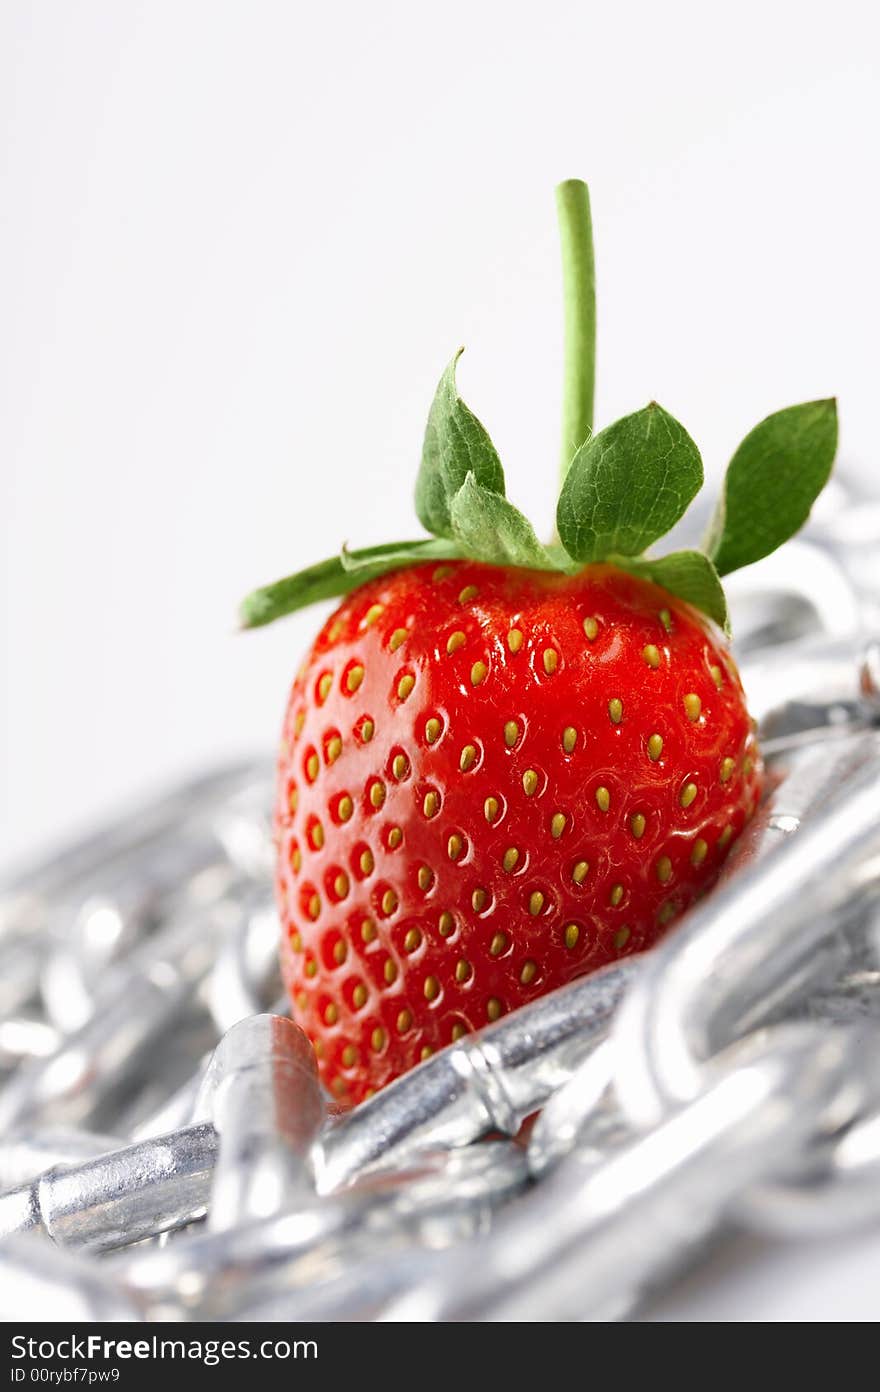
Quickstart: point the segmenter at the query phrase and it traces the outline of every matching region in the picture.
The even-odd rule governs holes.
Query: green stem
[[[556,192],[561,242],[564,310],[564,376],[561,455],[561,483],[565,479],[575,453],[592,432],[594,403],[596,318],[595,297],[595,271],[590,200],[587,185],[579,180],[568,180],[558,186]]]

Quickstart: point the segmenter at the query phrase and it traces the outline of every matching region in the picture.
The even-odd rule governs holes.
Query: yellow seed
[[[301,935],[296,931],[290,938],[292,951],[299,953],[302,949],[302,942]]]
[[[383,1048],[385,1041],[385,1030],[381,1027],[377,1027],[372,1031],[371,1038],[371,1045],[374,1051],[378,1052]]]
[[[705,860],[708,850],[707,842],[702,838],[698,838],[694,843],[690,858],[691,864],[695,866],[700,864]]]
[[[575,727],[568,726],[564,729],[562,739],[563,748],[566,753],[571,753],[575,749],[577,741],[577,731]]]
[[[347,877],[344,873],[340,873],[334,880],[334,891],[337,897],[341,899],[347,896],[349,888],[349,882]]]
[[[455,928],[455,921],[453,916],[448,910],[441,913],[438,922],[438,928],[441,935],[445,937],[452,935]]]
[[[478,888],[473,891],[471,899],[473,910],[479,913],[484,909],[488,898],[486,890],[482,888]]]
[[[397,628],[391,635],[389,641],[389,649],[393,652],[398,650],[407,637],[407,630],[403,628]]]
[[[735,760],[731,757],[726,757],[721,761],[719,777],[722,784],[727,783],[735,770]]]
[[[305,712],[302,710],[298,711],[294,720],[294,732],[298,737],[301,733],[305,723]]]
[[[460,984],[466,982],[470,977],[472,973],[471,964],[465,959],[461,959],[456,963],[455,974],[455,979]]]
[[[377,780],[371,785],[369,796],[372,806],[377,809],[381,807],[385,801],[386,793],[385,785],[381,781]]]
[[[352,799],[346,794],[341,797],[337,805],[337,811],[340,821],[345,822],[349,820],[353,813],[353,806]]]
[[[414,688],[415,682],[415,677],[411,674],[404,674],[400,679],[397,686],[397,693],[398,697],[401,701],[406,700]]]
[[[419,887],[422,891],[426,891],[430,888],[434,881],[434,873],[428,866],[423,865],[419,867],[417,879]]]
[[[374,868],[374,858],[370,850],[366,849],[361,855],[359,859],[359,865],[362,873],[365,875],[371,874]]]
[[[394,758],[392,762],[392,771],[393,775],[397,780],[401,780],[408,774],[410,766],[406,755],[399,753]]]
[[[733,832],[731,826],[726,826],[721,833],[718,840],[718,846],[722,849],[726,847],[732,838]]]
[[[310,838],[313,848],[320,849],[324,846],[324,832],[321,822],[315,822],[312,826],[310,832]]]
[[[462,1038],[467,1032],[467,1027],[461,1022],[457,1022],[452,1026],[451,1037],[451,1042],[456,1042]]]
[[[313,960],[309,960],[305,966],[305,973],[307,977],[312,978],[317,974],[317,963]]]
[[[372,605],[367,611],[364,617],[364,624],[371,627],[381,616],[384,611],[384,605],[376,603]]]
[[[579,940],[580,930],[577,924],[569,923],[564,930],[564,940],[566,948],[570,950],[574,948]]]
[[[504,870],[509,873],[513,871],[519,861],[520,853],[516,847],[509,847],[504,853],[502,861]]]
[[[558,654],[554,648],[549,648],[544,650],[543,655],[543,665],[546,674],[551,675],[557,670],[558,662]]]
[[[628,926],[624,925],[615,934],[613,939],[615,948],[619,950],[625,946],[631,934],[631,930]]]
[[[460,757],[459,765],[462,772],[467,772],[475,764],[477,750],[473,744],[469,744],[463,747]]]
[[[675,915],[677,910],[676,905],[673,901],[666,901],[660,908],[657,915],[657,920],[659,924],[664,925],[668,924]]]
[[[325,1008],[323,1017],[324,1021],[327,1025],[332,1025],[336,1023],[338,1019],[338,1009],[336,1005],[331,1002]]]
[[[313,753],[307,759],[305,767],[306,776],[310,782],[314,782],[318,775],[319,769],[319,763],[317,755]]]
[[[338,966],[343,964],[347,957],[347,945],[343,940],[339,940],[334,944],[333,954],[334,960]]]
[[[374,722],[368,718],[363,720],[360,726],[360,737],[363,743],[368,743],[372,739],[374,732]]]
[[[353,1066],[357,1060],[357,1051],[354,1046],[349,1044],[344,1049],[342,1055],[342,1061],[344,1066],[349,1067]]]
[[[314,894],[309,898],[308,911],[310,918],[314,920],[319,917],[321,905],[319,896]]]
[[[745,758],[743,764],[743,771],[744,777],[748,779],[753,770],[753,761],[749,758]]]
[[[486,677],[488,669],[486,665],[483,661],[477,661],[471,668],[470,678],[472,686],[478,686]]]
[[[407,1007],[399,1012],[396,1021],[396,1027],[399,1033],[404,1033],[409,1029],[412,1023],[412,1013]]]
[[[695,693],[689,693],[684,696],[683,701],[684,708],[688,719],[693,722],[697,721],[701,715],[702,705],[700,697]]]
[[[656,874],[658,879],[661,883],[665,883],[670,880],[672,873],[672,864],[669,856],[661,856],[656,863]]]
[[[636,839],[640,839],[644,833],[646,825],[646,820],[643,814],[639,813],[634,813],[630,819],[630,829],[632,834]]]
[[[663,746],[663,741],[661,736],[655,733],[650,736],[648,740],[647,747],[648,757],[655,762],[659,760],[662,754]]]
[[[326,749],[326,759],[328,764],[331,764],[337,760],[342,750],[342,740],[338,737],[334,736],[327,742]]]
[[[297,810],[298,800],[298,790],[294,787],[290,789],[289,800],[289,808],[292,813]]]
[[[332,675],[329,673],[324,673],[319,680],[317,689],[319,702],[323,703],[328,695],[332,686]]]
[[[428,744],[433,745],[438,739],[442,729],[441,723],[439,719],[432,717],[426,722],[425,729],[425,737]]]
[[[398,905],[397,897],[393,890],[389,889],[384,892],[381,902],[381,906],[383,913],[387,916],[391,915],[396,909]]]
[[[487,1003],[487,1016],[490,1022],[496,1021],[501,1015],[503,1007],[501,1002],[498,998],[492,997]]]
[[[609,898],[610,904],[614,907],[618,907],[624,898],[624,886],[618,883],[613,886]]]
[[[531,983],[537,974],[537,964],[531,960],[527,960],[522,967],[520,974],[520,980],[522,984],[527,985]]]
[[[589,863],[583,860],[576,863],[572,871],[572,878],[575,884],[580,885],[583,883],[589,871]]]
[[[455,862],[461,857],[464,847],[462,837],[455,832],[448,838],[447,847],[448,858]]]
[[[693,803],[697,795],[697,788],[696,784],[692,782],[688,782],[682,789],[679,796],[679,802],[682,808],[687,808]]]
[[[353,1003],[356,1009],[362,1008],[366,1003],[368,996],[366,988],[361,982],[354,987],[352,995]]]
[[[723,683],[723,674],[721,668],[716,665],[710,665],[710,674],[716,687],[720,689]]]
[[[402,844],[403,838],[403,834],[402,829],[398,826],[392,826],[388,832],[387,837],[387,845],[390,850],[395,850]]]
[[[496,820],[499,812],[499,802],[495,797],[491,796],[486,798],[484,805],[484,815],[486,820],[491,824]]]
[[[612,698],[608,704],[609,717],[613,723],[620,723],[623,713],[623,706],[622,701],[618,698]]]
[[[429,819],[434,817],[437,813],[439,809],[439,797],[436,791],[431,790],[424,796],[422,809],[424,816]]]
[[[583,620],[583,630],[587,639],[592,642],[598,634],[598,621],[593,617],[588,617]]]
[[[414,951],[421,945],[422,939],[421,932],[416,928],[412,928],[407,931],[404,940],[404,949],[408,952]]]
[[[446,649],[448,655],[452,654],[463,646],[466,641],[466,634],[462,631],[458,630],[453,632],[447,640]]]
[[[520,650],[523,640],[523,635],[520,629],[515,628],[509,631],[507,639],[508,646],[510,651],[515,654]]]
[[[298,847],[295,847],[291,860],[292,867],[295,873],[300,871],[302,863],[302,858],[301,853]]]
[[[384,964],[383,973],[386,983],[391,984],[396,980],[398,974],[398,970],[396,965],[392,959],[388,959]]]
[[[529,769],[523,775],[522,782],[524,791],[527,797],[533,796],[537,789],[539,781],[537,773],[533,770]]]
[[[432,1056],[433,1050],[428,1044],[421,1047],[420,1056],[420,1060],[423,1061]]]
[[[466,603],[475,598],[478,593],[478,587],[475,585],[470,585],[463,588],[459,594],[458,598],[460,603]]]
[[[565,830],[567,820],[565,814],[561,812],[556,812],[551,819],[551,835],[553,839],[559,839]]]
[[[534,891],[530,894],[529,901],[529,913],[533,916],[538,916],[541,912],[543,908],[545,900],[543,893],[540,891]]]
[[[494,957],[501,955],[506,950],[508,943],[507,935],[503,932],[498,932],[493,935],[489,949],[490,955]]]
[[[647,644],[642,651],[642,657],[648,666],[656,670],[659,667],[661,658],[659,650],[654,644]]]
[[[670,611],[664,607],[659,613],[659,619],[667,633],[671,632],[672,622],[672,617]]]
[[[425,998],[429,1001],[436,999],[440,992],[439,982],[435,976],[428,976],[425,981],[423,989]]]
[[[353,694],[360,686],[364,677],[364,667],[358,664],[351,668],[347,674],[346,683],[347,690]]]
[[[603,813],[608,811],[610,806],[610,792],[606,787],[600,786],[596,791],[595,796],[596,802],[599,808]]]
[[[504,726],[504,737],[505,743],[508,748],[513,748],[519,739],[520,731],[519,723],[514,720],[508,720]]]
[[[361,924],[361,935],[362,941],[366,944],[374,940],[377,936],[377,931],[376,926],[372,919],[366,917]]]
[[[432,575],[433,582],[439,582],[450,576],[453,572],[453,567],[447,565],[443,565],[436,568]]]

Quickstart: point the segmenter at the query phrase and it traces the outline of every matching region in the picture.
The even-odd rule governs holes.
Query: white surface
[[[552,517],[560,375],[560,311],[552,183],[575,173],[591,180],[600,268],[599,423],[656,396],[683,419],[716,469],[746,429],[770,409],[835,390],[841,398],[844,453],[873,466],[878,304],[877,17],[862,1],[834,5],[742,3],[725,11],[699,4],[482,3],[305,5],[292,0],[102,0],[5,0],[0,9],[0,439],[4,581],[0,858],[8,860],[81,825],[137,788],[218,755],[273,743],[289,678],[315,620],[306,615],[250,637],[233,635],[235,605],[242,592],[339,546],[415,534],[410,497],[426,411],[440,370],[460,341],[468,343],[461,388],[497,439],[514,495],[543,525]],[[820,1263],[786,1258],[787,1315],[816,1317],[811,1283]],[[843,1277],[826,1294],[832,1312],[848,1308]],[[756,1307],[731,1285],[727,1316]],[[865,1261],[880,1276],[880,1244],[872,1245]]]

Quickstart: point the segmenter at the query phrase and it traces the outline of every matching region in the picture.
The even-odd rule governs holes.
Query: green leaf
[[[730,627],[726,598],[717,572],[711,560],[703,552],[687,550],[673,553],[660,558],[616,559],[616,563],[631,573],[652,581],[674,595],[686,601],[713,619],[729,637]]]
[[[557,510],[557,532],[571,558],[588,564],[613,555],[637,556],[674,526],[698,491],[703,481],[702,463],[696,446],[680,423],[654,402],[645,409],[623,418],[591,438],[577,451],[562,489]]]
[[[416,484],[415,501],[416,512],[423,526],[438,537],[452,536],[451,502],[471,472],[481,487],[495,494],[504,495],[505,489],[503,469],[490,437],[480,422],[458,396],[455,381],[456,364],[464,349],[460,349],[441,377],[429,415],[424,440],[421,464]]]
[[[837,446],[837,412],[834,398],[796,405],[764,418],[743,440],[728,466],[723,492],[707,535],[706,548],[721,576],[752,563],[771,553],[798,531],[806,521],[814,501],[829,478]]]
[[[467,555],[491,564],[550,570],[556,569],[556,563],[538,539],[529,521],[504,497],[481,486],[470,472],[453,499],[450,510],[453,536]]]
[[[452,558],[458,554],[457,548],[448,542],[431,538],[407,542],[389,543],[342,554],[314,565],[249,594],[240,606],[240,623],[243,628],[253,628],[265,625],[280,617],[320,601],[345,595],[372,578],[391,571],[430,560]]]

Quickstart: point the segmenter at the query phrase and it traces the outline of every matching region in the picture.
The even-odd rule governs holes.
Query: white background
[[[599,424],[655,396],[684,420],[714,471],[757,418],[792,401],[838,393],[844,455],[875,468],[878,295],[878,23],[867,4],[697,4],[479,3],[271,3],[267,0],[4,0],[0,8],[0,453],[3,539],[0,860],[9,861],[85,824],[135,791],[229,753],[272,747],[292,670],[316,620],[308,614],[253,635],[234,634],[236,600],[248,589],[338,548],[416,534],[410,499],[425,415],[440,371],[459,342],[469,345],[459,382],[498,443],[514,498],[545,528],[553,513],[560,375],[560,307],[552,184],[572,174],[588,178],[593,191],[600,292]],[[786,1315],[853,1315],[846,1280],[819,1294],[817,1263],[786,1262]],[[767,1289],[734,1281],[722,1308],[750,1318],[775,1312]],[[696,1294],[671,1312],[700,1312]]]

